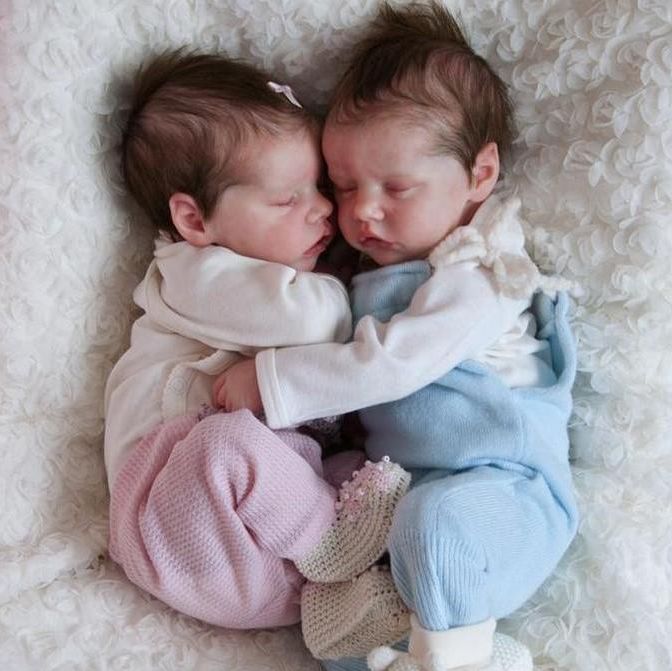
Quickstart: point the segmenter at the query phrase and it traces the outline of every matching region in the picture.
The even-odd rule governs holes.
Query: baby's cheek
[[[343,205],[339,207],[337,214],[337,222],[339,228],[346,237],[349,234],[354,234],[356,227],[351,209],[348,205]]]

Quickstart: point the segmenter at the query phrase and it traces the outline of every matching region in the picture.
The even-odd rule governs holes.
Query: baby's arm
[[[469,261],[436,269],[434,276],[417,290],[408,308],[384,324],[367,315],[357,325],[352,342],[346,344],[328,343],[311,346],[265,350],[256,356],[256,375],[268,425],[272,428],[290,426],[317,417],[343,413],[402,398],[432,382],[462,361],[475,355],[493,343],[512,326],[529,301],[503,297],[494,287],[490,271]]]
[[[351,333],[351,318],[347,293],[342,283],[330,276],[298,271],[284,265],[243,257],[223,248],[212,247],[204,249],[181,248],[178,253],[158,258],[158,272],[146,285],[144,300],[154,305],[153,313],[160,315],[163,302],[169,307],[172,328],[214,348],[251,353],[258,349],[348,339]]]

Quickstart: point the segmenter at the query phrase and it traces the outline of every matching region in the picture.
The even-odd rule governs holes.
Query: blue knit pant
[[[540,475],[484,466],[466,472],[439,477],[433,472],[431,481],[416,486],[402,499],[395,514],[389,548],[393,575],[401,596],[411,611],[416,613],[423,627],[432,630],[441,630],[508,615],[524,603],[549,574],[549,565],[559,560],[574,532],[575,520],[555,500],[544,479]],[[321,662],[327,671],[367,671],[365,660],[348,658]]]
[[[578,522],[568,461],[567,421],[571,410],[571,390],[576,367],[575,348],[567,320],[568,299],[561,294],[556,302],[539,295],[533,305],[540,338],[548,339],[556,384],[534,388],[509,389],[485,365],[467,361],[410,397],[360,411],[361,420],[369,433],[367,452],[373,460],[385,454],[413,472],[412,489],[398,504],[388,542],[393,577],[402,599],[426,630],[443,630],[507,616],[520,607],[552,572],[574,536]],[[418,286],[428,278],[430,270],[426,262],[411,262],[360,275],[352,296],[355,320],[368,313],[385,322],[403,308]],[[345,659],[322,663],[328,671],[366,671],[365,660]]]
[[[566,549],[575,529],[575,518],[556,501],[544,478],[536,473],[517,468],[511,470],[490,466],[482,466],[465,472],[439,477],[433,472],[431,481],[415,486],[400,502],[394,518],[389,547],[393,577],[403,600],[417,615],[423,627],[432,630],[441,630],[480,622],[491,617],[498,618],[508,615],[523,604],[547,577]]]

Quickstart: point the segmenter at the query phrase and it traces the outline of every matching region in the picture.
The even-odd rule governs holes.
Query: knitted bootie
[[[375,566],[351,581],[327,585],[307,582],[302,591],[301,600],[302,627],[305,644],[316,659],[336,659],[344,657],[360,657],[366,655],[374,646],[394,643],[408,635],[410,628],[409,612],[399,596],[389,571]]]
[[[374,463],[367,461],[361,470],[353,472],[353,479],[343,483],[336,503],[337,519],[313,550],[304,558],[295,562],[296,567],[310,582],[333,583],[349,580],[363,572],[385,552],[387,538],[396,504],[405,493],[410,483],[410,474],[385,456],[380,462]]]
[[[371,671],[533,671],[532,657],[529,650],[523,645],[514,639],[504,634],[494,634],[492,654],[490,661],[480,664],[455,667],[447,667],[430,659],[423,665],[409,653],[400,652],[386,646],[379,647],[371,651],[366,659]]]

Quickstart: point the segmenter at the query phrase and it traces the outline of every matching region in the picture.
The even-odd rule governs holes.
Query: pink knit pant
[[[294,431],[271,431],[246,410],[228,414],[215,414],[198,421],[196,417],[181,417],[161,425],[140,441],[123,466],[112,487],[110,519],[111,532],[110,553],[134,583],[180,611],[216,625],[233,628],[256,628],[292,624],[299,620],[299,595],[303,579],[291,562],[307,555],[334,520],[335,489],[323,479],[319,445],[313,439]]]

